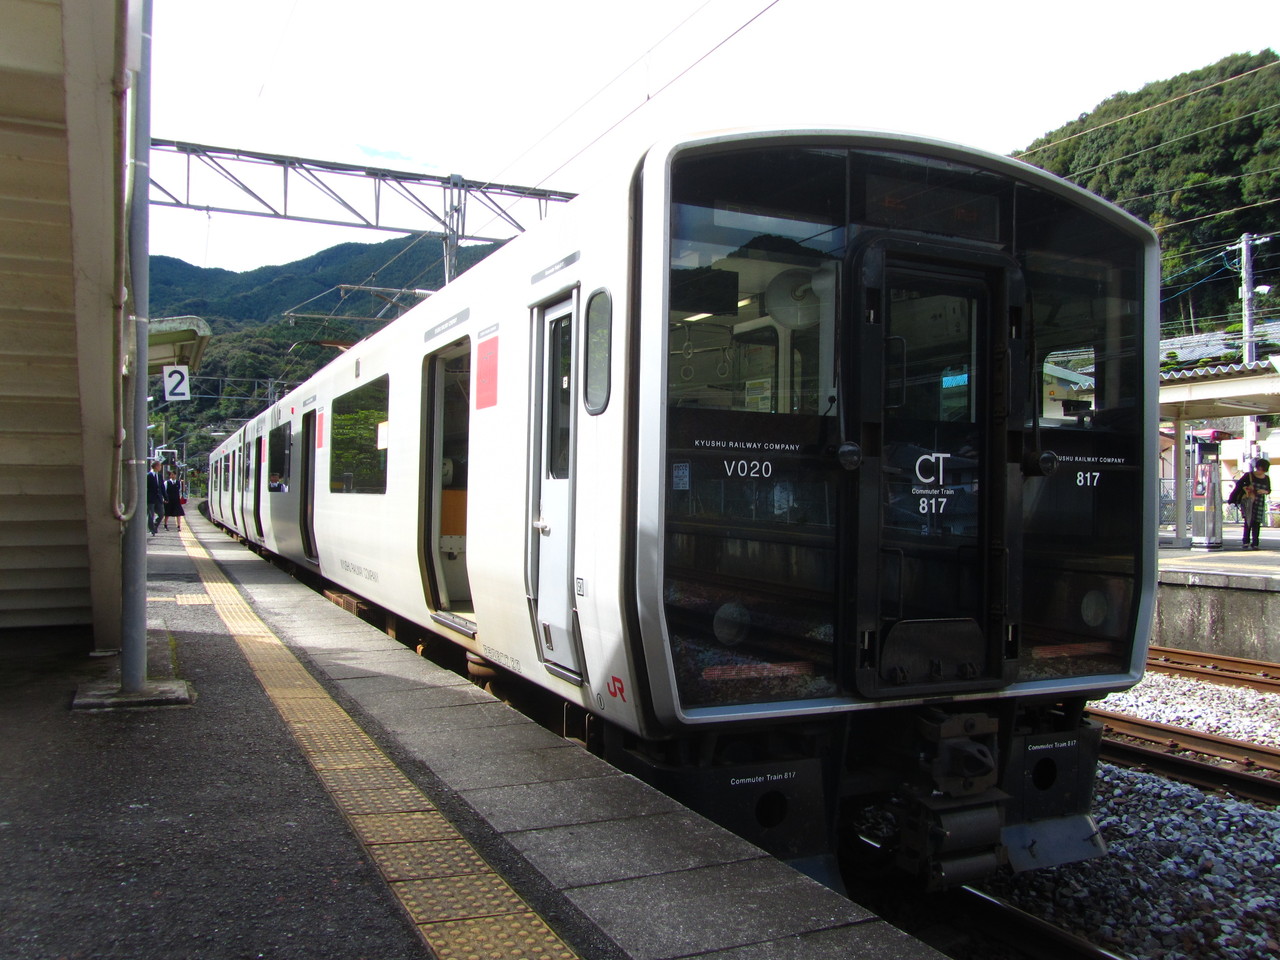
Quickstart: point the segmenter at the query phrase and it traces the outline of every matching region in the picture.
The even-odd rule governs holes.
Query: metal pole
[[[1254,305],[1255,292],[1252,250],[1254,245],[1267,242],[1270,238],[1256,238],[1246,232],[1241,239],[1241,283],[1240,296],[1242,305],[1243,350],[1242,355],[1245,363],[1254,363],[1257,359],[1257,340],[1255,328]],[[1248,416],[1245,421],[1245,436],[1248,458],[1252,460],[1260,455],[1258,444],[1258,425],[1256,416]]]
[[[1254,331],[1253,300],[1254,290],[1252,258],[1252,236],[1246,232],[1241,238],[1241,270],[1242,284],[1241,289],[1243,337],[1243,359],[1247,364],[1256,361],[1256,341]]]
[[[1175,513],[1174,534],[1175,542],[1182,543],[1186,529],[1186,512],[1188,501],[1186,485],[1186,473],[1185,460],[1186,448],[1185,439],[1186,435],[1185,422],[1181,419],[1175,419],[1174,424],[1175,501],[1174,505]]]
[[[149,220],[150,77],[152,13],[152,0],[143,0],[140,66],[135,82],[135,106],[132,185],[129,231],[130,263],[136,324],[136,368],[133,372],[134,404],[132,447],[134,451],[137,496],[142,500],[146,498],[148,441],[147,424],[149,308]],[[146,685],[146,617],[148,509],[140,502],[125,530],[122,548],[122,618],[121,693],[142,693]]]

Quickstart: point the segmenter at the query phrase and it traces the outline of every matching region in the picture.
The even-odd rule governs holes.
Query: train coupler
[[[1003,805],[1008,797],[1001,790],[992,789],[979,795],[954,798],[937,795],[911,798],[905,810],[900,813],[897,863],[899,868],[922,879],[928,889],[939,890],[969,882],[992,873],[1006,862],[1007,854],[1001,838],[1004,824]]]

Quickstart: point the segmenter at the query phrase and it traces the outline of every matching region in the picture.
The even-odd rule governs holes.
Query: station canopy
[[[1280,414],[1280,356],[1272,356],[1268,360],[1218,365],[1188,370],[1172,371],[1161,375],[1159,394],[1160,418],[1165,421],[1190,421],[1273,414]]]
[[[148,375],[160,375],[165,366],[183,365],[195,370],[198,366],[211,335],[211,329],[204,319],[193,316],[150,320],[148,334]]]

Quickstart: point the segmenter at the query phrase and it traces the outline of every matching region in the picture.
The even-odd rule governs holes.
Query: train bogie
[[[1018,868],[1094,854],[1098,844],[1067,841],[1085,826],[1097,738],[1079,716],[1084,700],[1133,683],[1140,673],[1153,585],[1155,243],[1149,230],[1104,203],[1029,167],[944,144],[843,130],[729,135],[655,146],[637,169],[501,250],[399,320],[344,354],[214,451],[210,509],[221,524],[601,718],[607,755],[782,855],[805,860],[831,848],[839,796],[892,797],[905,812],[898,842],[902,864],[943,884],[1008,860]],[[969,839],[929,846],[938,833]]]

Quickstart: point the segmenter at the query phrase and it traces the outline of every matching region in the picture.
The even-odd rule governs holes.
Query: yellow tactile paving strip
[[[212,603],[319,777],[438,960],[577,960],[576,955],[523,901],[329,695],[281,641],[261,621],[188,528],[181,538]]]

